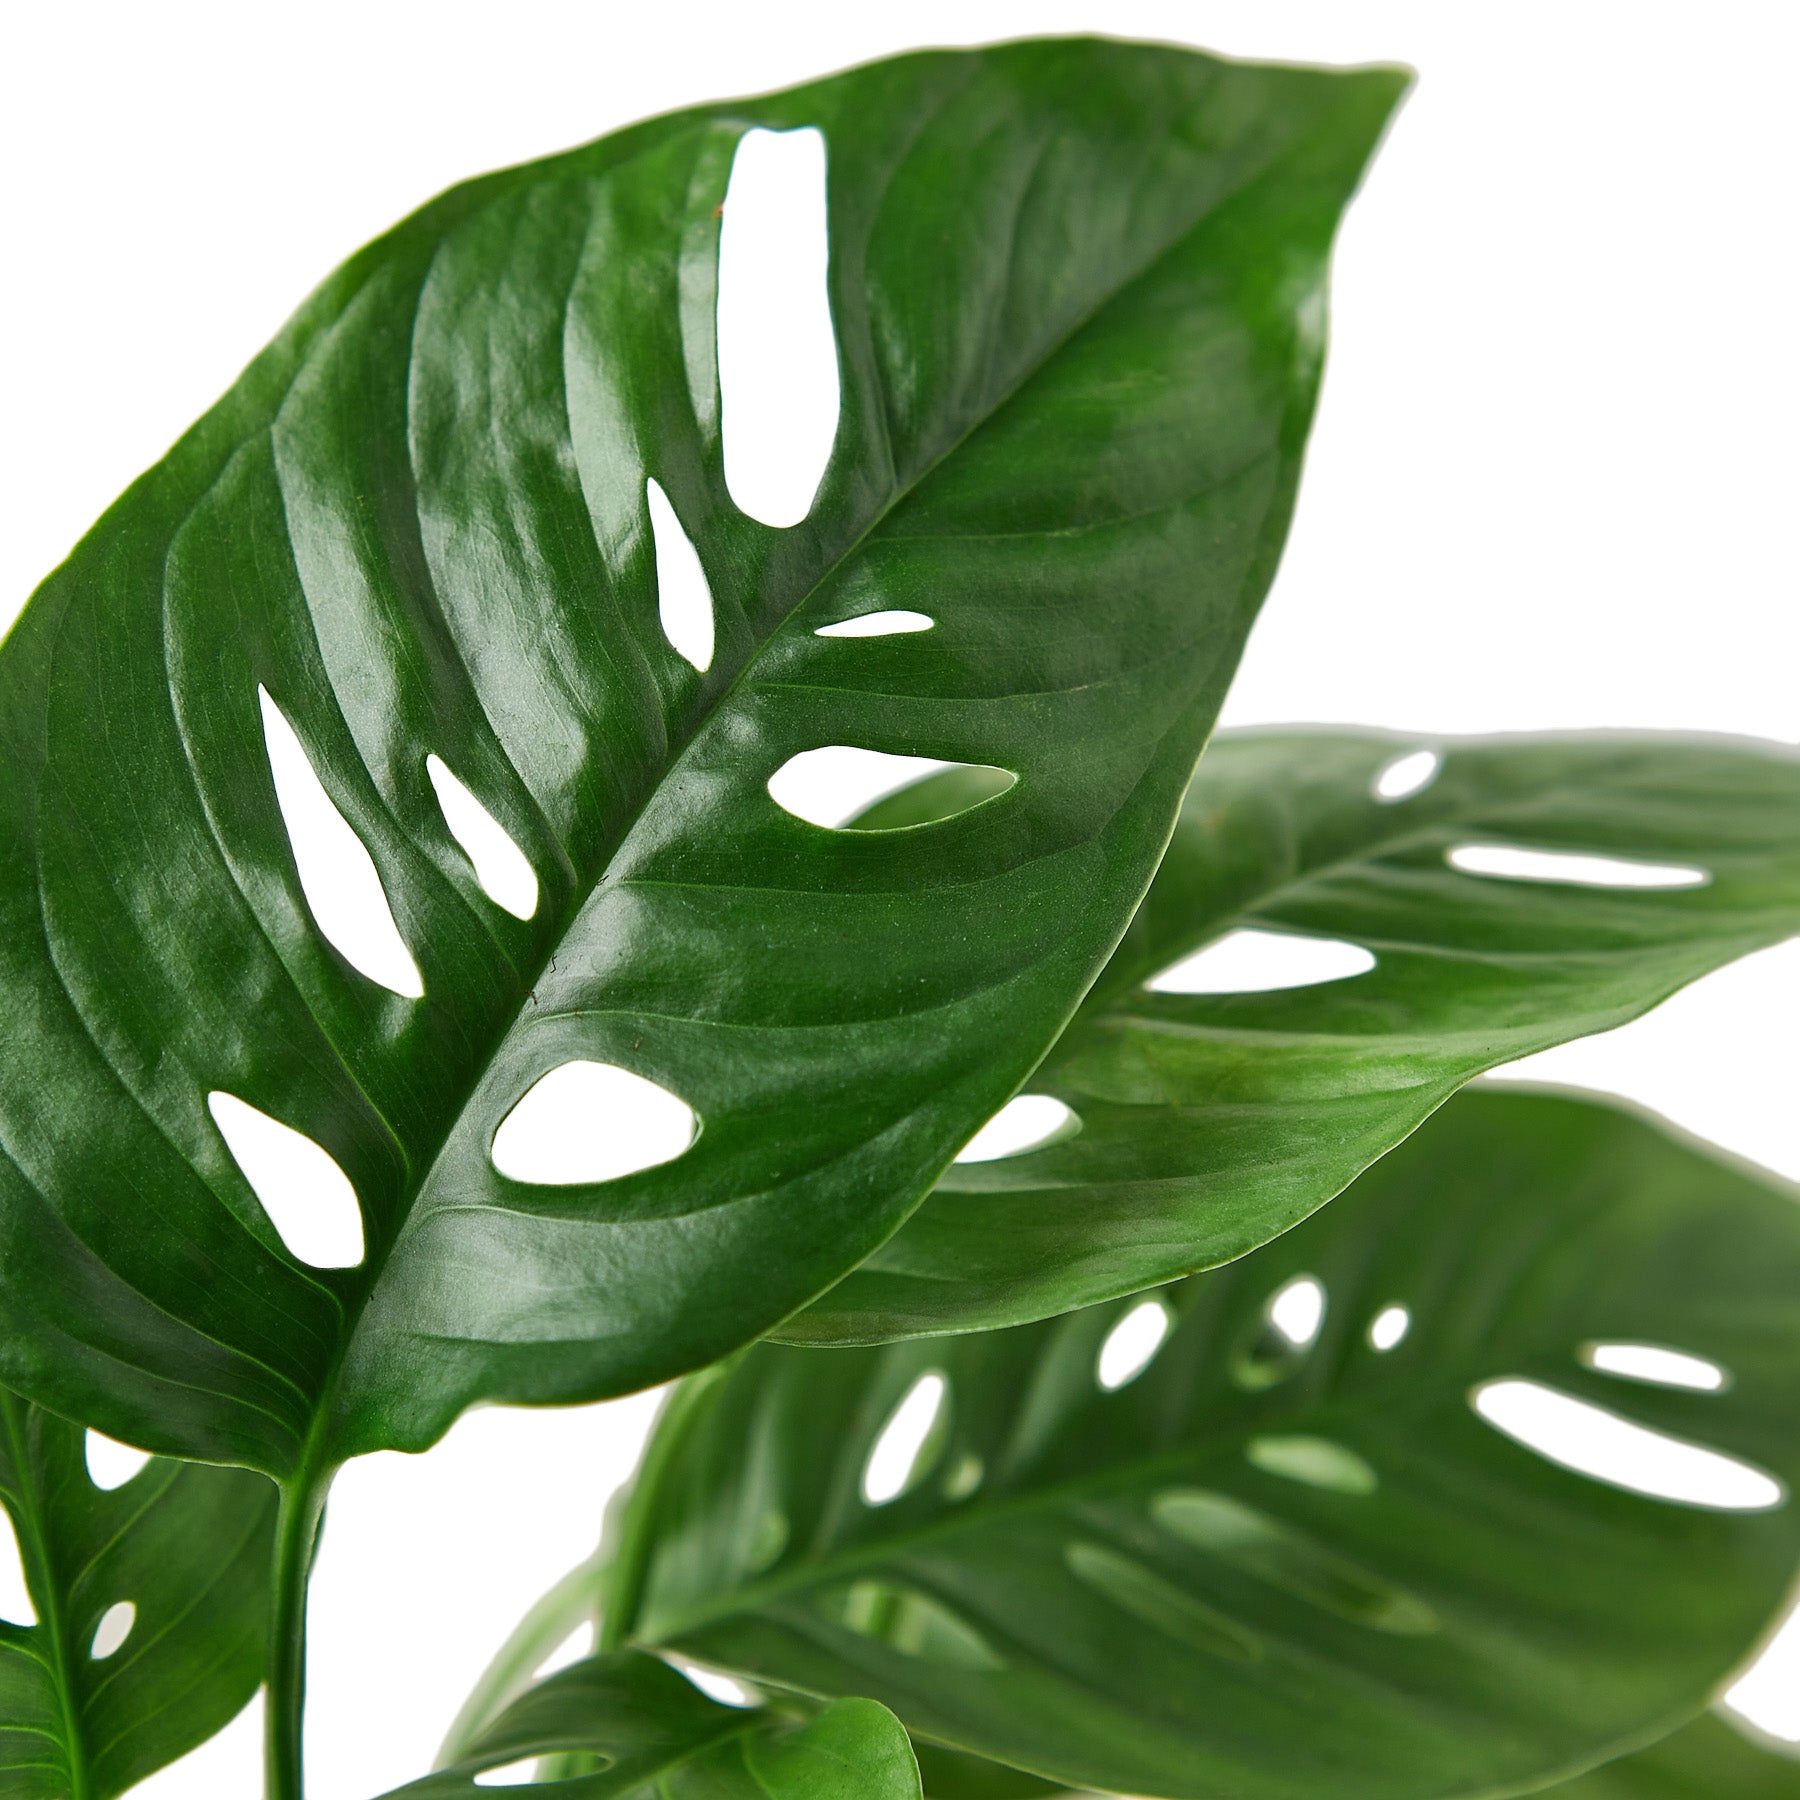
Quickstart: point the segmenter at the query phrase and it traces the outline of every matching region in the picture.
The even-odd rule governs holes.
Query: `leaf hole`
[[[891,1503],[923,1479],[942,1450],[945,1433],[948,1384],[942,1372],[932,1371],[918,1377],[890,1416],[871,1449],[864,1466],[861,1488],[865,1503],[873,1507]]]
[[[1368,1342],[1377,1352],[1386,1353],[1397,1347],[1406,1338],[1411,1326],[1411,1315],[1406,1307],[1396,1304],[1383,1308],[1373,1319],[1368,1330]]]
[[[535,1784],[538,1757],[534,1755],[490,1767],[474,1774],[471,1779],[475,1787],[509,1787]]]
[[[1076,1539],[1065,1546],[1064,1559],[1074,1577],[1110,1604],[1167,1637],[1195,1649],[1239,1662],[1259,1659],[1263,1644],[1236,1622],[1174,1584],[1136,1558],[1100,1544]]]
[[[818,637],[860,639],[923,632],[934,628],[935,622],[929,615],[906,609],[896,609],[863,614],[818,628],[813,634]]]
[[[1613,1487],[1678,1504],[1715,1511],[1765,1511],[1785,1503],[1785,1490],[1772,1476],[1733,1456],[1665,1434],[1542,1384],[1519,1378],[1505,1378],[1482,1384],[1469,1397],[1473,1409],[1486,1423],[1547,1461]]]
[[[1731,1384],[1728,1371],[1714,1361],[1689,1353],[1646,1343],[1596,1342],[1581,1346],[1578,1359],[1591,1369],[1623,1379],[1675,1389],[1703,1392],[1721,1392]]]
[[[30,1593],[16,1531],[10,1512],[0,1506],[0,1619],[19,1626],[30,1627],[37,1625],[38,1619]]]
[[[91,1642],[90,1655],[93,1661],[103,1661],[115,1654],[127,1641],[136,1622],[137,1612],[135,1604],[130,1601],[119,1601],[108,1607],[99,1620]]]
[[[1605,856],[1528,849],[1505,845],[1472,843],[1455,846],[1446,853],[1446,861],[1460,872],[1495,879],[1617,889],[1679,889],[1707,885],[1712,877],[1707,870],[1690,865],[1653,863]]]
[[[763,1697],[756,1689],[724,1671],[665,1650],[662,1658],[679,1672],[697,1691],[719,1704],[740,1709],[750,1709],[763,1705]]]
[[[1438,1629],[1438,1618],[1428,1605],[1394,1584],[1343,1557],[1280,1519],[1221,1493],[1195,1489],[1171,1489],[1156,1496],[1150,1509],[1157,1525],[1174,1538],[1291,1595],[1352,1622],[1395,1635],[1423,1636]]]
[[[334,1157],[311,1138],[223,1090],[208,1094],[208,1107],[225,1144],[285,1246],[298,1259],[317,1268],[349,1268],[361,1263],[365,1253],[363,1222],[354,1187]]]
[[[965,1452],[952,1466],[943,1483],[943,1492],[946,1499],[952,1502],[959,1502],[968,1499],[978,1490],[985,1476],[985,1466],[980,1456]]]
[[[592,1655],[596,1635],[593,1623],[589,1621],[582,1624],[569,1634],[532,1672],[533,1681],[541,1680]]]
[[[450,833],[468,859],[484,892],[493,902],[518,919],[527,920],[534,916],[539,902],[539,884],[533,867],[510,835],[436,754],[427,754],[426,769]]]
[[[1041,1148],[1079,1128],[1079,1119],[1065,1103],[1050,1096],[1028,1094],[1016,1096],[979,1128],[953,1160],[957,1164],[979,1164],[1019,1155]]]
[[[150,1452],[117,1441],[89,1427],[84,1436],[84,1459],[89,1478],[94,1487],[103,1491],[116,1490],[134,1479],[152,1461]]]
[[[657,578],[659,618],[664,634],[673,649],[700,673],[709,670],[715,649],[715,622],[713,596],[699,555],[660,485],[653,479],[646,481],[646,499],[651,522]]]
[[[1264,1472],[1311,1487],[1360,1496],[1372,1495],[1380,1484],[1375,1471],[1363,1457],[1347,1447],[1317,1436],[1291,1435],[1253,1437],[1246,1447],[1246,1456],[1252,1465]]]
[[[1236,929],[1152,977],[1144,986],[1152,992],[1182,994],[1225,994],[1275,991],[1318,985],[1361,975],[1376,967],[1376,957],[1363,946],[1342,940],[1247,928]]]
[[[1434,782],[1442,768],[1442,757],[1436,750],[1423,748],[1397,756],[1382,767],[1373,779],[1371,790],[1376,799],[1385,803],[1395,803],[1420,793]]]
[[[830,305],[826,143],[817,127],[780,132],[754,127],[737,144],[722,211],[718,269],[717,335],[724,473],[731,499],[743,513],[770,527],[790,527],[806,518],[830,458],[840,412],[839,371]]]
[[[1288,1281],[1270,1297],[1231,1359],[1230,1374],[1237,1386],[1252,1392],[1273,1386],[1294,1374],[1305,1360],[1322,1326],[1326,1303],[1325,1291],[1316,1278],[1303,1274]]]
[[[381,879],[369,852],[327,793],[295,731],[265,688],[258,686],[266,748],[278,805],[289,840],[303,896],[318,931],[356,971],[402,997],[416,999],[425,993],[420,972],[396,925]]]
[[[1320,1282],[1312,1276],[1303,1275],[1294,1278],[1277,1291],[1268,1304],[1268,1317],[1271,1324],[1297,1349],[1308,1349],[1316,1340],[1322,1325],[1326,1302],[1325,1292]]]
[[[775,1564],[787,1546],[790,1534],[789,1520],[780,1510],[770,1509],[760,1516],[745,1540],[745,1566],[750,1573],[761,1573]]]
[[[503,1176],[530,1185],[580,1185],[614,1180],[674,1160],[689,1150],[697,1134],[697,1116],[685,1101],[653,1081],[613,1064],[577,1059],[557,1066],[539,1078],[511,1109],[494,1134],[490,1154],[494,1166]]]
[[[831,829],[862,829],[856,818],[875,801],[928,776],[950,770],[977,771],[1000,779],[1000,785],[971,796],[961,796],[954,810],[935,815],[932,820],[909,818],[908,825],[954,817],[1015,784],[1016,776],[988,765],[966,764],[834,744],[799,753],[787,760],[768,780],[768,793],[783,810],[809,824]]]
[[[1109,1392],[1116,1391],[1132,1381],[1148,1367],[1162,1346],[1174,1322],[1169,1307],[1159,1299],[1149,1299],[1136,1304],[1114,1325],[1103,1342],[1097,1360],[1096,1377],[1101,1390]]]
[[[1006,1666],[980,1631],[944,1602],[915,1589],[881,1581],[863,1580],[822,1599],[827,1611],[856,1634],[882,1643],[906,1656],[971,1673],[997,1672]]]

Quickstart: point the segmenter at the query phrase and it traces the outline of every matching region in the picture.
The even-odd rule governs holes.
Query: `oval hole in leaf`
[[[897,609],[864,614],[818,628],[813,635],[825,638],[867,638],[923,632],[934,628],[935,621],[928,615],[907,609]]]
[[[933,1371],[920,1375],[894,1410],[871,1449],[862,1474],[862,1496],[869,1506],[882,1506],[899,1497],[926,1475],[942,1443],[947,1381],[941,1372]]]
[[[1299,1369],[1322,1327],[1326,1301],[1323,1286],[1311,1275],[1295,1276],[1272,1295],[1260,1315],[1253,1320],[1245,1338],[1231,1359],[1230,1374],[1237,1386],[1253,1392],[1283,1381]]]
[[[889,1582],[866,1580],[821,1597],[826,1609],[852,1631],[885,1644],[904,1655],[968,1672],[995,1672],[1006,1666],[982,1634],[950,1606],[933,1596]]]
[[[487,897],[515,917],[526,921],[535,915],[539,898],[539,884],[533,867],[513,839],[439,757],[430,753],[426,760],[427,771],[449,831],[469,861]]]
[[[95,1487],[103,1491],[112,1491],[127,1484],[147,1466],[151,1459],[151,1453],[117,1441],[89,1427],[84,1436],[84,1459],[89,1479]]]
[[[478,1787],[506,1787],[527,1785],[535,1783],[535,1773],[539,1758],[534,1755],[480,1771],[472,1777],[472,1784]]]
[[[1371,1323],[1368,1332],[1368,1341],[1376,1351],[1384,1353],[1394,1349],[1406,1336],[1410,1330],[1411,1316],[1407,1308],[1399,1305],[1390,1305],[1379,1312]]]
[[[1676,889],[1707,885],[1711,878],[1708,871],[1689,865],[1659,864],[1595,855],[1527,849],[1504,845],[1471,843],[1455,846],[1446,853],[1447,863],[1463,873],[1496,879],[1605,888]]]
[[[591,1621],[578,1626],[532,1671],[532,1681],[538,1681],[589,1656],[593,1651],[596,1629]]]
[[[1676,1389],[1706,1392],[1722,1392],[1729,1384],[1729,1373],[1719,1364],[1692,1354],[1654,1345],[1639,1343],[1607,1342],[1585,1344],[1579,1353],[1581,1362],[1597,1371],[1629,1380]]]
[[[1470,1396],[1471,1406],[1485,1422],[1548,1461],[1614,1487],[1670,1502],[1718,1511],[1763,1511],[1781,1505],[1786,1497],[1782,1486],[1768,1474],[1732,1456],[1664,1434],[1542,1384],[1519,1378],[1504,1378],[1480,1385]]]
[[[293,728],[265,688],[258,686],[267,752],[277,800],[307,905],[320,934],[361,974],[405,998],[419,998],[425,993],[419,969],[400,935],[372,857],[326,791]]]
[[[714,599],[699,555],[660,485],[653,479],[646,481],[646,498],[652,529],[658,590],[659,621],[670,646],[699,672],[709,670],[715,647]]]
[[[1106,1546],[1076,1539],[1065,1547],[1065,1562],[1077,1580],[1142,1623],[1185,1645],[1237,1661],[1253,1661],[1262,1655],[1262,1643],[1233,1620],[1172,1583],[1137,1559]]]
[[[15,1527],[10,1512],[0,1506],[0,1619],[24,1627],[36,1626],[38,1621],[26,1579]]]
[[[663,1659],[673,1667],[698,1691],[719,1704],[742,1709],[754,1708],[762,1704],[762,1696],[758,1691],[724,1671],[669,1652],[663,1652]]]
[[[1173,1323],[1173,1318],[1166,1304],[1156,1298],[1134,1305],[1108,1333],[1097,1358],[1096,1378],[1103,1391],[1115,1391],[1134,1379],[1146,1369],[1162,1345]]]
[[[1391,804],[1410,797],[1424,790],[1435,780],[1442,767],[1442,758],[1437,751],[1426,748],[1402,754],[1384,765],[1377,773],[1371,785],[1371,791],[1377,800]]]
[[[126,1642],[135,1624],[137,1610],[133,1602],[121,1601],[109,1606],[100,1618],[91,1643],[90,1654],[94,1661],[105,1660],[115,1654]]]
[[[1375,1471],[1359,1453],[1327,1439],[1304,1435],[1254,1437],[1246,1447],[1246,1459],[1262,1471],[1315,1488],[1357,1495],[1374,1494],[1379,1484]]]
[[[1270,1300],[1267,1313],[1271,1324],[1297,1348],[1307,1348],[1315,1341],[1322,1326],[1325,1308],[1325,1292],[1320,1282],[1312,1276],[1304,1275],[1289,1280]]]
[[[690,1148],[697,1133],[696,1115],[686,1102],[656,1083],[616,1065],[578,1059],[558,1066],[539,1078],[511,1109],[494,1134],[490,1154],[495,1168],[510,1179],[534,1185],[578,1185],[614,1180],[676,1159]]]
[[[808,823],[830,829],[891,829],[884,824],[865,825],[856,817],[877,800],[933,774],[948,770],[977,770],[1000,779],[973,798],[961,798],[954,811],[938,813],[930,820],[909,817],[908,825],[939,821],[967,810],[1013,785],[1017,777],[987,765],[972,765],[833,744],[794,755],[768,779],[768,793],[784,811]]]
[[[1423,1635],[1439,1628],[1432,1608],[1385,1579],[1356,1565],[1283,1521],[1222,1493],[1193,1489],[1172,1489],[1155,1496],[1151,1509],[1155,1522],[1172,1537],[1347,1620],[1397,1635]]]
[[[724,473],[731,500],[748,516],[772,527],[794,526],[807,516],[833,449],[840,409],[839,373],[828,283],[829,253],[825,139],[817,127],[781,132],[753,127],[738,142],[722,210],[718,272],[717,335]]]
[[[1050,1096],[1026,1094],[1014,1097],[976,1132],[954,1159],[957,1164],[983,1163],[1026,1153],[1068,1133],[1079,1122],[1069,1106]]]
[[[952,1467],[943,1484],[943,1494],[951,1502],[959,1502],[972,1496],[980,1486],[985,1474],[985,1466],[981,1458],[971,1453],[964,1453]]]
[[[216,1090],[208,1095],[208,1107],[225,1143],[284,1244],[295,1257],[317,1268],[348,1268],[362,1263],[365,1250],[362,1218],[353,1186],[333,1156],[310,1138],[225,1091]]]
[[[1229,933],[1152,977],[1144,986],[1152,992],[1183,994],[1223,994],[1276,991],[1342,980],[1368,972],[1376,966],[1376,957],[1363,946],[1342,940],[1242,927]]]

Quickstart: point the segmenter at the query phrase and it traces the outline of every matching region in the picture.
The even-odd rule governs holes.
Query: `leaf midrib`
[[[831,559],[766,631],[731,679],[688,723],[681,745],[597,855],[601,872],[572,896],[553,945],[536,967],[528,993],[563,948],[591,898],[607,886],[620,851],[637,825],[679,771],[710,723],[734,698],[792,620],[859,553],[891,515],[1008,405],[1084,331],[1180,248],[1213,215],[1310,140],[1305,133],[1273,147],[1232,186],[1216,192],[1154,251],[1062,330],[983,411],[971,417],[919,470],[894,490],[847,546]],[[523,1000],[487,1055],[475,1065],[442,1134],[405,1202],[400,1223],[382,1245],[357,1293],[342,1297],[348,1325],[330,1362],[316,1402],[315,1421],[331,1417],[349,1352],[393,1253],[412,1227],[420,1197],[427,1190],[475,1094],[527,1014]],[[612,178],[667,144],[661,141],[606,171]],[[414,326],[436,254],[435,248],[415,295]],[[891,467],[893,463],[890,426],[883,410],[879,415]],[[1065,1030],[1080,1004],[1072,1000],[1062,1023]],[[886,388],[876,385],[875,398],[885,409]],[[508,190],[489,205],[502,205],[516,190]],[[309,1444],[318,1443],[316,1431],[307,1432]],[[1316,128],[1321,135],[1329,126],[1323,119]]]

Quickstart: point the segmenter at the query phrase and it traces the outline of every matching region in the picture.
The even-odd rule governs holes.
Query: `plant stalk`
[[[265,1800],[304,1800],[303,1729],[305,1686],[307,1594],[327,1493],[335,1470],[304,1463],[294,1476],[281,1484],[273,1556],[270,1626],[266,1661]]]

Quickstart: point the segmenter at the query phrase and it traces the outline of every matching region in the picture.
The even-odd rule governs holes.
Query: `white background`
[[[1332,361],[1292,546],[1228,709],[1228,722],[1356,721],[1434,732],[1581,726],[1686,728],[1800,738],[1800,614],[1795,541],[1794,75],[1800,11],[1782,4],[1405,4],[1376,1],[914,0],[907,6],[354,3],[9,7],[0,23],[0,144],[6,184],[6,278],[0,289],[6,428],[0,436],[0,620],[9,615],[111,498],[197,416],[334,262],[445,184],[692,100],[775,86],[911,45],[1078,29],[1174,39],[1250,56],[1410,62],[1422,77],[1344,230],[1337,270]],[[573,1414],[475,1413],[425,1458],[372,1457],[339,1483],[316,1585],[312,1769],[315,1800],[356,1800],[419,1773],[484,1657],[538,1590],[585,1553],[647,1417],[643,1400]],[[1794,1046],[1800,960],[1790,947],[1713,978],[1635,1028],[1539,1060],[1540,1072],[1631,1093],[1723,1143],[1800,1177]],[[254,1722],[248,1719],[143,1793],[240,1800],[256,1791]],[[1772,1669],[1764,1709],[1800,1703],[1799,1666]]]

